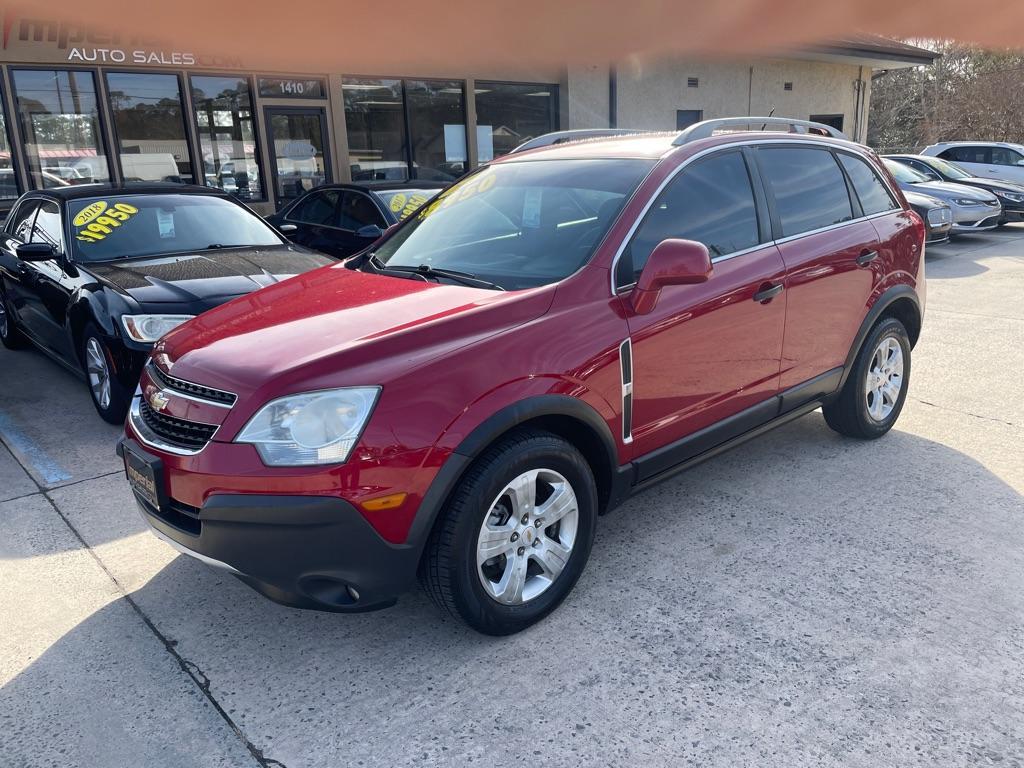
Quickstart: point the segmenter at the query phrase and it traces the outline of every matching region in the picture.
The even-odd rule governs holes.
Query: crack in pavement
[[[1006,421],[992,417],[973,413],[927,401],[918,398],[908,397],[909,400],[928,406],[961,414],[981,420],[990,421],[1015,428],[1019,427],[1016,423]]]
[[[32,481],[38,487],[38,492],[16,497],[21,499],[36,495],[43,497],[108,578],[112,581],[122,597],[177,663],[179,667],[196,685],[216,712],[241,742],[261,768],[286,768],[284,763],[266,756],[244,733],[215,697],[210,689],[211,681],[198,665],[182,656],[176,649],[177,641],[170,639],[161,632],[87,542],[78,530],[60,509],[57,503],[50,495],[50,490],[60,490],[69,486],[119,473],[113,472],[73,483],[53,489],[49,489],[40,484],[31,474],[27,473]],[[18,457],[14,456],[15,460],[28,472]],[[16,500],[11,498],[3,503]]]

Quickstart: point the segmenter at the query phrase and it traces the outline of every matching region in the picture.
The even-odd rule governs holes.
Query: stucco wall
[[[805,119],[814,114],[843,114],[843,130],[852,137],[861,139],[866,133],[865,126],[856,124],[856,83],[861,73],[858,65],[802,60],[765,59],[741,61],[717,61],[668,58],[652,59],[636,58],[617,64],[617,127],[653,130],[675,130],[677,109],[703,109],[705,119],[753,114],[766,115],[774,106],[776,115]],[[604,127],[608,125],[608,68],[602,66],[586,67],[579,66],[568,69],[568,128]],[[864,68],[865,104],[860,113],[865,116],[871,69]],[[698,88],[687,87],[689,77],[699,78]],[[783,90],[786,82],[793,82],[793,91]]]

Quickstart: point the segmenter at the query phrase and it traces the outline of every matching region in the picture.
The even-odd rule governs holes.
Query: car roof
[[[169,193],[213,195],[226,197],[227,193],[219,189],[199,185],[181,184],[169,182],[126,182],[119,184],[101,183],[74,185],[38,190],[37,193],[64,200],[71,200],[115,194],[165,194]]]
[[[978,140],[980,141],[949,141],[937,142],[925,148],[936,147],[969,146],[992,146],[1016,148],[1024,147],[1021,143],[994,141]]]

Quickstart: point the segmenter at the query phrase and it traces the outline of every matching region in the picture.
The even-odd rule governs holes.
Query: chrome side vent
[[[633,388],[633,373],[631,340],[627,337],[620,345],[619,349],[622,403],[622,436],[623,442],[629,444],[632,440],[632,410]]]

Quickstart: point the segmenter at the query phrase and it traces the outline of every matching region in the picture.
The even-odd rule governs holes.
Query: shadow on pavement
[[[276,607],[228,576],[179,556],[131,596],[256,747],[288,767],[490,763],[509,757],[560,765],[673,764],[729,765],[770,762],[851,765],[976,763],[1024,754],[1021,711],[1024,657],[1024,542],[1021,495],[969,456],[899,430],[872,444],[843,440],[814,414],[644,493],[601,521],[592,559],[575,592],[555,614],[529,631],[506,639],[482,638],[441,615],[417,592],[387,611],[362,615],[321,614]],[[142,750],[154,727],[196,729],[202,724],[163,722],[131,703],[142,681],[120,677],[108,657],[122,643],[124,599],[98,611],[70,631],[1,690],[0,724],[17,729],[2,758],[20,766],[43,764],[59,743],[62,765],[104,764],[76,733],[101,733],[115,755]],[[210,764],[185,750],[167,763],[177,766]],[[111,711],[122,725],[111,731]]]

